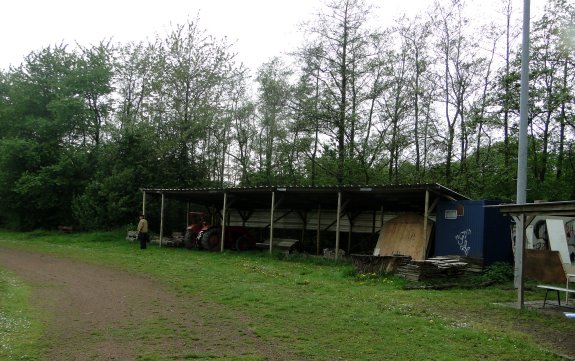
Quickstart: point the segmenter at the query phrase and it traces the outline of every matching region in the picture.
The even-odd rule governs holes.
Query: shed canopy
[[[515,216],[525,215],[527,217],[531,217],[539,215],[544,216],[575,216],[575,200],[570,201],[544,202],[520,204],[504,204],[492,206],[498,208],[503,213]]]
[[[521,309],[524,305],[524,261],[526,233],[526,229],[536,216],[575,216],[575,199],[569,201],[545,202],[518,204],[503,204],[490,207],[497,207],[502,213],[511,215],[516,221],[518,225],[522,225],[522,229],[517,231],[522,233],[522,238],[523,242],[516,242],[515,246],[515,285],[518,291],[517,302],[517,307]]]
[[[275,202],[278,208],[306,210],[315,209],[319,206],[323,209],[336,209],[340,192],[347,211],[359,211],[378,210],[398,212],[410,212],[425,213],[425,196],[429,194],[429,201],[433,202],[437,199],[464,200],[469,198],[439,184],[417,184],[415,185],[380,185],[358,186],[292,186],[216,188],[170,189],[154,188],[144,188],[140,191],[149,194],[160,194],[167,198],[175,199],[218,209],[223,207],[224,194],[227,194],[227,207],[238,209],[269,209],[271,201],[271,194],[275,193]]]

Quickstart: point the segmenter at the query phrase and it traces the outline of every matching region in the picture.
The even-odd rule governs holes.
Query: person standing
[[[137,227],[138,235],[138,239],[140,243],[140,249],[146,249],[147,247],[147,242],[149,241],[148,224],[147,220],[145,219],[145,215],[141,214],[139,217],[140,219]]]

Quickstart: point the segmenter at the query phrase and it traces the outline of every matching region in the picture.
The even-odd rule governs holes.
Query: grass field
[[[0,360],[33,360],[37,358],[41,351],[42,346],[39,341],[42,330],[42,326],[35,311],[29,307],[29,298],[30,294],[29,289],[26,285],[22,283],[12,274],[0,269]]]
[[[62,234],[38,231],[30,233],[0,232],[0,245],[62,255],[92,263],[103,264],[146,273],[168,284],[179,294],[193,294],[211,302],[215,302],[245,315],[252,321],[252,329],[263,339],[270,342],[289,344],[302,359],[327,360],[560,360],[565,351],[553,344],[556,335],[575,335],[575,322],[561,316],[528,309],[520,310],[500,305],[515,301],[516,293],[510,282],[479,289],[404,290],[405,280],[392,276],[380,277],[355,273],[349,263],[300,256],[284,257],[263,252],[243,253],[230,252],[216,253],[152,246],[141,252],[137,245],[124,240],[125,235],[119,232],[80,234]],[[0,316],[14,321],[0,327],[0,359],[9,354],[16,359],[27,359],[26,351],[42,348],[38,343],[41,327],[34,312],[27,304],[27,287],[10,274],[0,270]],[[526,298],[542,299],[544,293],[528,288]]]

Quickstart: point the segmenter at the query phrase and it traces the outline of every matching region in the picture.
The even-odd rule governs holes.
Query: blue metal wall
[[[456,255],[483,259],[484,266],[499,261],[512,261],[512,250],[510,232],[510,218],[501,214],[498,209],[484,207],[486,205],[498,203],[481,200],[469,200],[467,201],[442,201],[437,206],[435,230],[435,256]]]

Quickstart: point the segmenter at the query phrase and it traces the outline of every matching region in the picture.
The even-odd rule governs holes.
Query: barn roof
[[[272,193],[274,194],[276,207],[303,210],[315,209],[319,206],[323,209],[337,209],[338,193],[341,192],[343,202],[347,211],[360,211],[377,210],[403,212],[416,212],[423,213],[425,209],[425,198],[428,193],[430,204],[438,199],[465,200],[470,198],[437,183],[427,184],[346,186],[279,186],[257,187],[209,188],[174,189],[162,188],[142,188],[141,191],[147,194],[154,194],[163,195],[167,198],[180,200],[209,207],[222,208],[225,193],[227,197],[228,207],[238,209],[263,209],[270,208]]]

